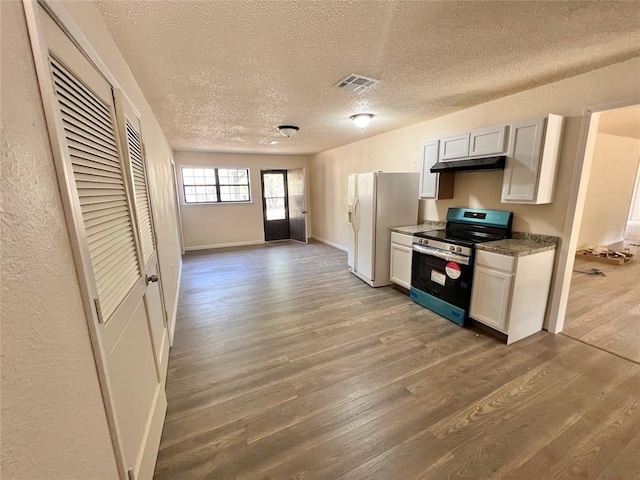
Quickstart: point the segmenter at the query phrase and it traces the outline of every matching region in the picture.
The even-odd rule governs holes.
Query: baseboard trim
[[[221,244],[205,245],[197,246],[185,247],[185,251],[194,251],[212,249],[217,249],[222,248],[243,246],[263,244],[266,243],[262,240],[255,241],[237,242]]]
[[[311,235],[310,239],[311,238],[323,243],[324,243],[333,247],[341,250],[347,252],[348,248],[336,243],[322,238],[315,235]]]

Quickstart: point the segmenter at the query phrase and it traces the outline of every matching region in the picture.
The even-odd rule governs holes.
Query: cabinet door
[[[448,137],[441,139],[440,144],[440,161],[453,160],[467,157],[469,153],[469,140],[470,136],[469,132],[464,134]]]
[[[471,132],[470,137],[469,152],[469,156],[495,155],[503,153],[506,151],[505,144],[507,126],[504,125],[498,126],[480,129]]]
[[[390,262],[390,280],[395,283],[409,289],[411,284],[412,248],[395,243],[391,243]]]
[[[474,272],[470,312],[470,316],[474,319],[504,333],[507,333],[507,314],[509,305],[512,279],[512,274],[505,273],[478,266],[476,266]]]
[[[438,154],[439,142],[437,139],[432,141],[425,141],[422,145],[422,164],[421,177],[420,198],[437,198],[438,190],[438,173],[430,173],[430,169],[438,160]]]
[[[509,151],[503,179],[502,202],[525,203],[535,203],[542,146],[544,136],[545,118],[541,118],[515,123],[511,126]]]

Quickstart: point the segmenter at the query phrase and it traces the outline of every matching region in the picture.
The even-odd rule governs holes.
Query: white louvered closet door
[[[140,167],[142,156],[140,135],[129,138],[119,130],[112,85],[42,9],[38,7],[41,27],[45,42],[53,97],[50,101],[54,138],[61,154],[59,178],[68,210],[81,281],[92,308],[90,327],[108,413],[122,474],[137,479],[152,478],[166,407],[160,351],[167,355],[160,342],[156,345],[156,336],[165,336],[162,300],[156,282],[150,287],[146,283],[147,268],[153,262],[157,269],[153,230],[144,166]],[[154,330],[154,325],[161,325],[158,334]],[[137,158],[132,152],[140,152]]]
[[[149,193],[147,165],[141,130],[139,115],[135,108],[122,92],[118,90],[115,95],[119,129],[123,140],[128,174],[131,181],[132,197],[134,201],[134,210],[137,224],[145,275],[148,280],[147,296],[150,315],[150,325],[157,362],[160,367],[161,377],[165,379],[168,363],[169,340],[166,313],[162,291],[162,284],[156,248],[155,232],[151,202]]]

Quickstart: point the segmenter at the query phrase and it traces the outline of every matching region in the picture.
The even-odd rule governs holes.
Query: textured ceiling
[[[607,111],[601,114],[598,131],[602,133],[638,139],[640,139],[640,105],[633,106]]]
[[[222,151],[299,154],[314,153],[476,105],[494,99],[640,55],[640,2],[503,2],[339,1],[335,0],[127,1],[98,0],[98,5],[113,36],[174,148]],[[352,72],[382,80],[362,95],[338,90],[332,86]],[[360,111],[376,114],[372,124],[361,132],[350,122],[349,116]],[[301,131],[293,138],[280,137],[275,127],[281,124],[299,125]],[[278,140],[278,146],[259,145],[260,140]]]

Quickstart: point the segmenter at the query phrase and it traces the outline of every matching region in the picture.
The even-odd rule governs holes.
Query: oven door
[[[471,257],[423,245],[413,244],[411,287],[467,312],[469,306],[472,271],[473,267]]]

